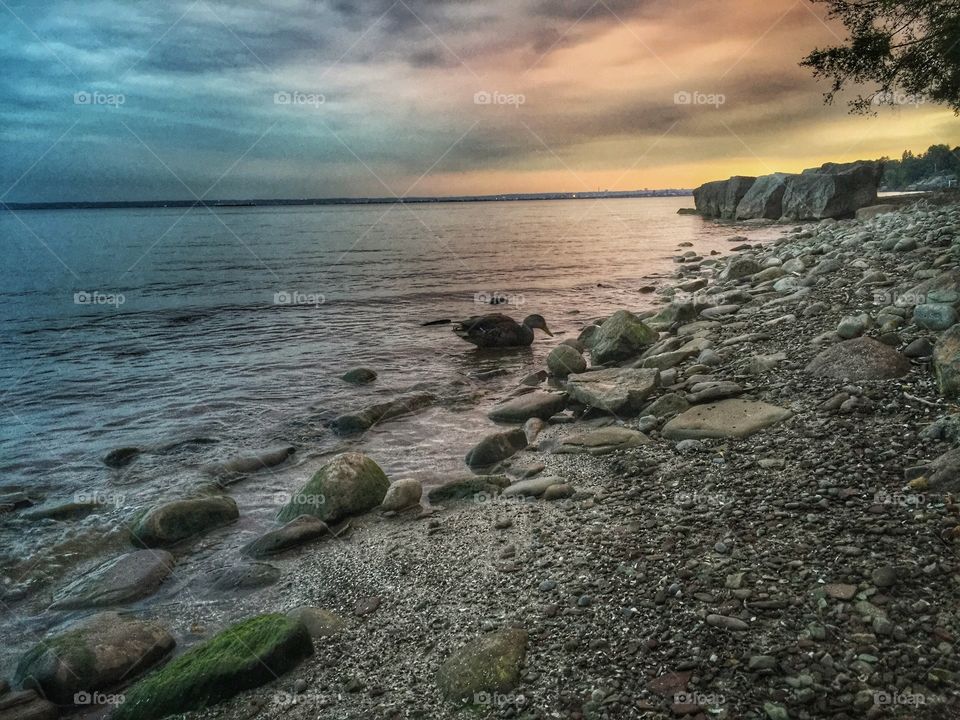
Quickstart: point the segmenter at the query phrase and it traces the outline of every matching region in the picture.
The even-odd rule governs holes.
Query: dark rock
[[[493,466],[527,447],[528,443],[525,432],[521,429],[510,430],[510,431],[494,433],[486,436],[473,448],[468,453],[465,459],[467,466],[473,469],[481,469]]]
[[[175,560],[170,553],[162,550],[141,550],[128,553],[110,560],[82,574],[75,580],[54,594],[54,601],[51,608],[57,610],[103,607],[128,603],[153,594],[173,570]]]
[[[472,698],[476,692],[508,692],[516,687],[520,679],[520,668],[525,657],[528,638],[526,630],[511,628],[479,637],[454,652],[441,666],[437,676],[437,682],[443,695],[449,699],[456,700]]]
[[[734,176],[726,180],[712,181],[702,185],[693,191],[695,205],[698,213],[706,217],[729,219],[734,219],[738,205],[756,181],[756,177]]]
[[[369,384],[377,379],[377,373],[369,368],[359,367],[348,371],[341,376],[341,379],[352,384]]]
[[[290,521],[280,528],[269,531],[245,546],[242,551],[246,555],[253,558],[262,558],[277,554],[302,545],[319,538],[335,537],[335,533],[325,522],[311,515],[301,515]]]
[[[816,376],[838,379],[861,380],[877,380],[901,377],[910,371],[910,361],[893,349],[869,337],[860,337],[839,343],[820,352],[806,367],[806,371]]]
[[[546,420],[564,409],[567,403],[567,393],[558,393],[535,390],[494,406],[488,414],[488,417],[496,422],[509,423],[523,423],[531,418],[538,418]]]
[[[109,467],[114,468],[121,468],[126,466],[133,462],[142,452],[139,448],[133,447],[124,447],[110,451],[103,459],[103,463]]]
[[[304,514],[315,516],[327,523],[333,523],[349,516],[364,513],[378,506],[382,503],[390,484],[388,479],[376,462],[363,454],[350,452],[338,455],[320,469],[278,514],[278,520],[285,522]]]
[[[338,416],[330,424],[337,433],[348,434],[366,430],[378,423],[415,412],[433,405],[437,399],[433,394],[425,393],[420,393],[400,397],[388,402],[372,405],[356,413],[350,413]]]
[[[233,522],[240,516],[235,500],[226,496],[206,496],[170,502],[150,509],[137,520],[131,530],[133,543],[147,547],[158,547],[171,545],[183,540]]]
[[[267,563],[255,562],[246,562],[213,571],[213,586],[219,590],[226,591],[254,589],[272,585],[278,581],[281,574],[279,569]]]

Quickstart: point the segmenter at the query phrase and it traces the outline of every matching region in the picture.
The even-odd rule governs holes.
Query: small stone
[[[754,671],[774,669],[777,664],[777,660],[775,657],[767,655],[754,655],[749,658],[748,663],[748,669]]]
[[[871,574],[871,579],[874,585],[883,588],[891,587],[896,584],[898,577],[898,573],[897,568],[891,565],[885,565],[875,569]]]
[[[837,583],[831,583],[823,586],[824,591],[828,597],[835,599],[847,601],[853,599],[857,591],[856,585]]]
[[[544,580],[539,584],[538,589],[541,592],[549,592],[553,590],[557,587],[557,583],[552,580]]]
[[[354,613],[358,616],[365,616],[374,613],[381,606],[381,598],[378,596],[370,596],[372,597],[362,598],[355,602],[354,607]]]
[[[737,618],[715,614],[710,614],[706,616],[706,623],[711,626],[737,632],[745,631],[749,629],[749,625],[743,621]]]

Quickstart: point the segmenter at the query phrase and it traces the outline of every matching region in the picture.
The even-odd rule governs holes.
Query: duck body
[[[530,316],[520,323],[506,315],[498,313],[470,317],[456,324],[453,329],[460,338],[481,348],[502,348],[531,346],[534,339],[534,328],[538,327],[551,334],[541,316]]]

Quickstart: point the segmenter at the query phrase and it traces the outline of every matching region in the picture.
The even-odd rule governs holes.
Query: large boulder
[[[841,342],[822,351],[807,365],[806,371],[818,377],[826,377],[841,380],[877,380],[897,378],[909,373],[911,365],[907,358],[892,348],[869,337],[863,336]]]
[[[698,213],[706,217],[733,219],[739,204],[756,180],[756,177],[740,176],[734,176],[729,179],[705,183],[693,191],[695,205]]]
[[[631,358],[641,353],[643,349],[657,341],[659,337],[658,333],[646,325],[634,314],[625,310],[618,310],[609,317],[595,334],[590,352],[595,364],[617,361]]]
[[[712,404],[695,406],[675,417],[664,426],[662,434],[665,439],[677,441],[691,439],[720,438],[739,438],[746,437],[789,418],[792,414],[789,410],[765,403],[740,399],[728,399]]]
[[[442,664],[438,672],[437,681],[443,695],[452,700],[472,699],[475,693],[505,693],[515,688],[519,682],[521,665],[525,657],[528,638],[527,631],[520,629],[511,628],[481,636],[458,649]]]
[[[382,503],[390,484],[388,478],[374,460],[360,453],[351,452],[338,455],[320,469],[288,503],[278,514],[278,519],[284,523],[305,514],[314,516],[328,523],[336,522],[346,517],[363,513],[378,506]]]
[[[125,693],[125,702],[113,713],[112,720],[159,720],[170,715],[206,708],[228,699],[242,692],[271,682],[292,669],[313,653],[311,636],[303,622],[283,614],[267,614],[248,619],[218,634],[209,640],[193,648],[161,669],[149,675]]]
[[[174,569],[174,557],[164,550],[139,550],[113,558],[85,573],[54,594],[52,609],[61,610],[111,606],[127,603],[153,594]]]
[[[148,548],[166,546],[233,522],[240,516],[235,500],[229,497],[220,495],[212,495],[169,502],[150,509],[138,518],[131,529],[131,533],[134,543]]]
[[[736,208],[735,219],[740,220],[763,218],[778,220],[782,214],[782,202],[786,187],[786,182],[789,175],[785,173],[774,173],[759,177],[742,198]]]
[[[478,470],[492,466],[508,458],[527,447],[528,443],[526,434],[522,428],[508,431],[493,433],[486,436],[466,454],[465,462],[469,468]]]
[[[956,324],[941,334],[934,347],[933,358],[933,367],[940,392],[946,397],[951,398],[960,396],[960,324]]]
[[[488,414],[489,418],[497,422],[508,423],[523,423],[532,418],[548,419],[565,408],[568,396],[564,393],[555,393],[536,390],[511,399],[505,402],[496,404]],[[574,352],[573,348],[567,348]]]
[[[609,368],[573,375],[568,378],[567,389],[572,398],[585,405],[615,414],[639,409],[643,403],[659,386],[660,371],[655,368]]]
[[[783,219],[791,221],[846,217],[852,217],[859,208],[875,204],[883,165],[875,161],[858,161],[844,164],[828,163],[818,168],[805,169],[801,174],[788,176],[782,202],[783,210]]]
[[[16,669],[15,681],[23,687],[36,690],[50,700],[62,705],[73,705],[77,694],[101,692],[109,690],[149,668],[164,658],[174,647],[175,641],[171,634],[154,622],[131,619],[115,613],[102,613],[94,616],[75,629],[44,639],[21,658]]]

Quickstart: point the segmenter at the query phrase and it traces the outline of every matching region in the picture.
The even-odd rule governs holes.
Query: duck
[[[531,345],[534,339],[534,329],[540,329],[549,336],[553,336],[544,318],[538,314],[528,315],[520,324],[505,314],[495,313],[472,317],[455,324],[453,330],[460,338],[481,348],[499,348],[522,347]]]

